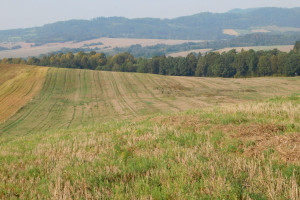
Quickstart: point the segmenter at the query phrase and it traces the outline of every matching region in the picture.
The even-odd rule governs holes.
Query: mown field
[[[22,66],[13,66],[0,66],[0,88],[10,80],[20,94],[6,92],[6,99],[27,95],[22,88],[31,83],[32,87],[42,84],[26,104],[22,104],[14,115],[0,124],[0,199],[258,199],[300,199],[300,78],[269,78],[233,79],[182,77],[163,76],[148,74],[107,72]],[[22,84],[14,77],[40,70],[39,76],[26,75]],[[0,99],[0,106],[5,101]]]
[[[33,68],[28,66],[24,69],[39,69],[43,71],[47,70],[46,76],[41,78],[41,84],[43,81],[43,86],[34,98],[23,98],[24,93],[28,92],[24,88],[28,83],[28,86],[35,84],[31,79],[37,79],[33,76],[29,75],[30,79],[25,79],[24,84],[17,79],[12,79],[10,84],[16,89],[16,93],[4,92],[3,97],[0,101],[0,105],[6,106],[5,102],[9,102],[14,105],[16,104],[10,99],[32,100],[27,105],[22,107],[17,113],[4,123],[0,124],[1,133],[16,133],[25,134],[41,131],[75,128],[79,126],[93,125],[111,120],[117,120],[141,117],[148,114],[170,112],[176,112],[218,104],[234,103],[252,100],[259,100],[279,95],[288,95],[292,93],[296,90],[300,90],[300,78],[265,78],[243,79],[202,78],[184,77],[176,77],[147,74],[93,71],[85,70],[64,69],[52,68]],[[15,67],[18,71],[18,66],[11,65],[11,71]],[[2,110],[7,112],[7,108],[3,107]],[[40,83],[35,85],[40,87]],[[18,91],[24,91],[20,94]]]
[[[18,110],[29,102],[39,91],[43,86],[46,75],[48,68],[35,67],[19,65],[1,65],[0,68],[0,124],[4,122],[14,115]]]
[[[299,188],[300,180],[299,152],[300,142],[300,97],[295,94],[289,97],[273,98],[260,103],[245,103],[234,106],[213,106],[191,111],[172,114],[157,115],[144,119],[102,123],[87,127],[61,131],[49,131],[18,136],[8,135],[0,137],[0,199],[7,199],[258,199],[289,199],[296,200],[300,198]]]

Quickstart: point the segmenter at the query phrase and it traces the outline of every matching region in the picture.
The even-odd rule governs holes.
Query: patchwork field
[[[284,78],[273,77],[240,79],[183,77],[164,76],[149,74],[110,72],[36,67],[15,65],[0,65],[0,112],[6,112],[12,106],[18,105],[13,113],[1,116],[6,116],[0,125],[0,199],[250,199],[300,199],[300,77]]]

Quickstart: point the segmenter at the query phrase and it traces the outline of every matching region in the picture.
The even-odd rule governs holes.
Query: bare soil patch
[[[218,127],[223,131],[230,134],[232,138],[237,138],[245,143],[249,142],[253,145],[251,145],[244,147],[245,155],[249,156],[260,157],[265,152],[271,150],[272,153],[273,149],[278,155],[277,156],[282,160],[286,162],[300,162],[300,133],[290,133],[282,134],[286,129],[286,127],[282,125],[270,124],[254,124],[250,125],[231,126],[233,125]]]

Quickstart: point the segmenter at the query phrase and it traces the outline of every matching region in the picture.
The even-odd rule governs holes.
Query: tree
[[[272,55],[271,60],[271,69],[273,74],[277,74],[278,70],[278,56],[274,55]]]
[[[189,53],[186,58],[187,64],[187,68],[188,72],[187,75],[190,76],[194,76],[195,74],[196,69],[197,65],[197,59],[196,57],[193,53]]]
[[[288,76],[293,76],[297,73],[298,76],[300,73],[300,56],[299,54],[295,54],[293,53],[291,54],[290,54],[285,64],[285,74]]]
[[[271,65],[271,61],[269,57],[267,56],[261,56],[259,59],[258,67],[258,71],[259,75],[264,76],[271,75],[272,73]]]
[[[294,48],[294,52],[298,54],[300,53],[300,41],[297,41],[295,44]]]
[[[233,65],[236,70],[236,75],[234,76],[240,77],[242,76],[246,76],[248,73],[249,66],[247,64],[247,52],[246,54],[243,50],[242,52],[236,55]]]

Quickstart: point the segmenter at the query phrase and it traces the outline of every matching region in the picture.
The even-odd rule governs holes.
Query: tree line
[[[296,42],[294,49],[288,53],[282,52],[276,49],[267,51],[257,51],[251,50],[238,52],[234,49],[230,51],[221,53],[217,52],[210,52],[204,55],[190,53],[185,57],[155,56],[151,58],[136,58],[131,54],[127,52],[121,53],[111,56],[107,56],[103,53],[98,53],[94,51],[88,53],[80,52],[75,54],[71,53],[61,53],[44,56],[38,58],[32,57],[27,59],[15,58],[5,58],[1,60],[1,63],[9,64],[8,63],[58,67],[67,68],[72,68],[109,71],[132,72],[149,73],[165,75],[186,76],[217,77],[246,77],[269,76],[289,76],[300,75],[300,42]]]

